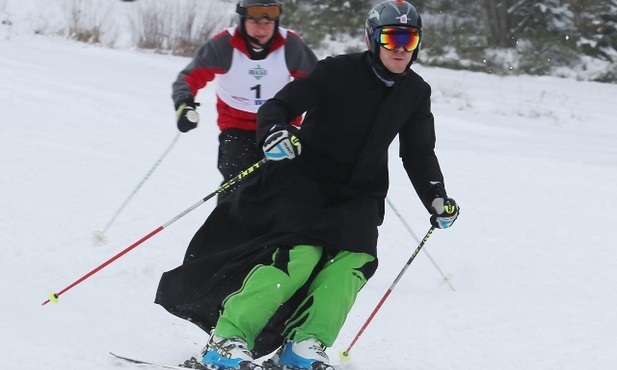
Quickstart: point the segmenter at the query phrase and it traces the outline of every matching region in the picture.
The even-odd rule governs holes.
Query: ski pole
[[[166,223],[153,230],[149,233],[128,247],[106,261],[78,279],[57,293],[50,293],[49,298],[41,304],[43,306],[50,302],[58,303],[58,297],[71,289],[127,253],[162,230],[170,225],[213,197],[225,191],[240,182],[247,176],[254,172],[264,164],[267,160],[267,158],[263,158],[227,182],[223,184],[216,190],[182,212]]]
[[[422,248],[431,235],[435,229],[435,227],[431,227],[410,257],[406,264],[395,279],[363,325],[351,343],[344,352],[343,350],[338,354],[342,361],[349,361],[350,352],[352,348],[376,314],[395,287],[408,268]]]
[[[418,244],[420,242],[417,236],[396,208],[389,198],[386,198],[387,203],[392,209],[395,213],[401,222],[410,234],[415,240]],[[451,289],[452,291],[456,291],[455,290],[451,283],[452,276],[446,276],[437,264],[430,254],[427,249],[423,249],[423,251],[440,274],[442,278],[442,282],[446,283]]]
[[[145,182],[151,175],[171,150],[179,138],[181,133],[178,133],[175,137],[172,142],[162,155],[156,162],[146,175],[137,186],[129,195],[124,202],[108,222],[105,227],[102,231],[94,231],[92,234],[92,240],[95,245],[102,245],[106,244],[107,240],[105,233],[109,228],[124,208],[138,191]]]

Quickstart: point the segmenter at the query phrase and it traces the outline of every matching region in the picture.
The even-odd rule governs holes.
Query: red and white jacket
[[[247,48],[247,44],[237,27],[231,27],[216,35],[199,49],[191,62],[179,74],[173,85],[172,97],[176,105],[188,98],[195,98],[199,90],[214,80],[217,99],[216,107],[218,114],[217,124],[221,130],[232,128],[256,131],[256,115],[259,108],[265,101],[272,97],[292,79],[304,76],[312,70],[317,61],[317,57],[303,40],[292,31],[279,27],[278,32],[271,44],[267,55],[264,59],[252,60]]]

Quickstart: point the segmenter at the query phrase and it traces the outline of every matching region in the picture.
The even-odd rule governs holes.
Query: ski
[[[172,365],[161,363],[149,361],[142,360],[124,356],[119,355],[112,352],[108,352],[113,356],[118,359],[129,362],[134,364],[139,365],[164,369],[187,370],[187,369],[206,370],[218,370],[213,368],[206,365],[201,364],[201,362],[194,357],[192,357],[188,360],[186,360],[183,364],[177,365]],[[241,365],[241,370],[263,370],[263,367],[259,365],[251,363]]]
[[[112,352],[108,353],[118,359],[138,365],[164,369],[181,370],[193,369],[202,370],[211,370],[211,368],[200,363],[195,357],[191,357],[191,359],[187,360],[182,364],[178,365],[171,365],[162,363],[143,360],[119,355]],[[271,360],[267,360],[262,366],[250,363],[248,367],[244,370],[286,370],[287,368],[276,365],[271,362]],[[313,368],[316,370],[339,370],[339,368],[331,365],[320,364],[320,366]]]
[[[185,366],[177,365],[172,365],[161,363],[132,358],[124,356],[119,355],[112,352],[108,352],[113,356],[118,359],[129,362],[134,364],[165,369],[185,370],[188,369],[208,369],[197,361],[193,359],[185,361]]]

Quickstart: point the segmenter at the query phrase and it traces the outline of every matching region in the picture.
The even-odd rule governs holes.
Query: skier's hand
[[[199,115],[195,110],[198,104],[191,98],[178,103],[176,107],[177,121],[177,127],[181,132],[185,133],[197,127],[199,119]]]
[[[301,144],[299,139],[296,134],[298,129],[292,126],[285,127],[279,127],[274,129],[265,140],[262,147],[264,154],[267,159],[277,161],[285,159],[292,159],[301,154]]]
[[[444,197],[440,197],[434,199],[431,204],[432,210],[432,215],[430,219],[432,226],[437,228],[444,229],[450,227],[458,217],[460,209],[456,203],[452,198]]]

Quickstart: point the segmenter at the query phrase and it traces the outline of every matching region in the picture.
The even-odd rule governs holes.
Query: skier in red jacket
[[[226,182],[264,157],[255,140],[256,116],[258,108],[291,80],[306,75],[314,66],[317,60],[316,56],[304,41],[292,31],[278,26],[283,6],[276,0],[241,0],[237,6],[238,25],[224,30],[216,35],[199,49],[191,62],[179,74],[173,85],[173,99],[177,114],[177,127],[182,132],[187,132],[197,127],[198,121],[195,98],[199,90],[203,88],[213,80],[216,85],[216,107],[218,115],[217,123],[221,131],[219,138],[218,168]],[[219,201],[230,192],[229,190],[219,196]],[[300,119],[296,118],[290,123],[299,124]]]

